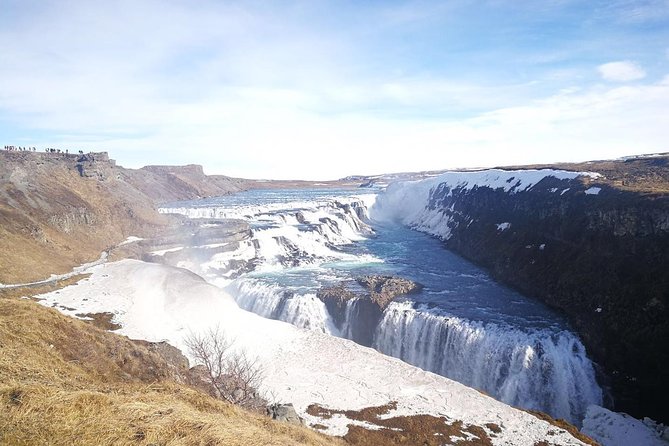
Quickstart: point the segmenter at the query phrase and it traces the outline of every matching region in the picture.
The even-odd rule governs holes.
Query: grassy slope
[[[110,164],[102,165],[100,169],[105,175],[104,179],[81,177],[76,168],[76,157],[70,157],[33,153],[0,152],[0,234],[0,282],[11,283],[43,279],[54,273],[65,273],[75,266],[96,259],[102,251],[121,241],[130,234],[139,235],[149,233],[166,225],[167,220],[156,212],[152,201],[125,182],[117,179],[117,168]]]
[[[340,444],[338,440],[325,437],[307,429],[279,423],[219,401],[171,379],[166,364],[159,356],[123,337],[103,331],[87,323],[67,317],[30,301],[11,297],[0,297],[0,445],[208,445],[319,445]]]

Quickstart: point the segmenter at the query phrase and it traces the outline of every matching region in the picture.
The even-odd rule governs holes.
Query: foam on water
[[[318,299],[314,293],[297,294],[276,284],[269,284],[261,280],[250,278],[245,278],[234,281],[225,289],[234,296],[240,307],[264,317],[286,321],[301,328],[309,329],[335,335],[340,335],[322,301]]]

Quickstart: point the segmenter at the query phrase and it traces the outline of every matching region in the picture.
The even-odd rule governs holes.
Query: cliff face
[[[205,175],[201,165],[188,165],[186,166],[147,166],[137,170],[127,169],[123,179],[156,202],[165,202],[179,200],[184,200],[223,195],[244,190],[249,188],[249,181],[220,175]]]
[[[54,273],[65,273],[75,266],[95,259],[104,250],[132,235],[141,236],[155,235],[169,225],[169,219],[158,213],[155,206],[157,202],[190,199],[203,196],[220,195],[239,190],[243,187],[243,181],[219,176],[205,176],[200,166],[130,169],[120,167],[104,153],[74,154],[0,151],[0,283],[13,283],[43,279]]]
[[[593,357],[604,369],[610,380],[616,408],[638,416],[651,416],[666,421],[666,404],[669,386],[669,195],[653,185],[654,191],[619,187],[607,177],[591,178],[562,178],[548,175],[527,189],[512,190],[484,185],[462,187],[456,184],[435,180],[421,217],[409,222],[415,227],[443,237],[446,247],[489,269],[495,278],[566,313]],[[654,178],[660,178],[669,172],[666,157],[659,160],[628,160],[636,175],[643,171]],[[523,172],[508,173],[509,183],[514,183]],[[624,162],[620,162],[616,170],[625,170]],[[587,165],[589,169],[597,171],[596,165]]]

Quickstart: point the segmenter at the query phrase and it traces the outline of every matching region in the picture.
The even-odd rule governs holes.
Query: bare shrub
[[[184,340],[190,354],[205,370],[205,378],[213,391],[214,396],[234,404],[255,410],[264,410],[267,403],[265,399],[259,396],[257,389],[263,381],[264,375],[262,367],[258,363],[257,358],[250,358],[244,350],[232,349],[234,342],[218,327],[214,327],[201,334],[192,333]]]

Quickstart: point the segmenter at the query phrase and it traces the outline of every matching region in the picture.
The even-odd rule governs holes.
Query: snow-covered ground
[[[655,446],[667,446],[669,442],[669,428],[655,422],[647,418],[642,421],[623,413],[617,413],[598,406],[590,406],[587,411],[582,430],[585,434],[606,446],[628,446],[632,445]]]
[[[359,409],[398,401],[398,408],[389,415],[428,414],[447,417],[450,421],[461,420],[466,424],[481,426],[490,434],[494,445],[532,445],[547,438],[551,444],[578,445],[582,443],[567,433],[523,411],[513,408],[454,381],[422,370],[349,341],[313,331],[302,330],[284,322],[266,319],[239,308],[232,298],[223,291],[186,270],[132,260],[97,265],[90,269],[92,276],[75,285],[42,296],[44,305],[53,306],[68,314],[110,312],[114,314],[114,321],[122,326],[119,332],[133,338],[155,341],[164,340],[183,349],[185,336],[216,326],[224,329],[228,336],[236,340],[236,346],[259,358],[266,375],[262,390],[281,401],[292,402],[309,423],[326,425],[328,434],[343,435],[350,421],[341,415],[323,419],[305,415],[305,409],[313,403],[337,409]],[[486,426],[487,422],[501,427],[502,432],[493,434]]]
[[[0,289],[5,288],[17,288],[29,286],[42,285],[70,278],[83,273],[92,267],[106,262],[108,258],[108,251],[103,251],[97,260],[75,267],[71,272],[62,274],[51,274],[49,278],[43,280],[25,283],[13,284],[0,284]]]

